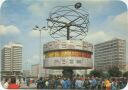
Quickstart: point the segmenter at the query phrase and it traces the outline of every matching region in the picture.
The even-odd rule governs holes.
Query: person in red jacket
[[[16,84],[16,78],[14,77],[11,78],[11,83],[9,84],[8,89],[19,89],[19,85]]]

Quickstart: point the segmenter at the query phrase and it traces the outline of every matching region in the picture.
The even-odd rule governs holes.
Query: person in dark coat
[[[43,89],[44,87],[44,83],[42,77],[39,78],[41,79],[37,80],[37,89]]]

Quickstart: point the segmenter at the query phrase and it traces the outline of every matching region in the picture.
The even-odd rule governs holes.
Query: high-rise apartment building
[[[21,44],[9,43],[9,44],[4,46],[1,51],[1,66],[2,76],[8,76],[12,75],[17,76],[21,75],[22,65],[22,45]]]
[[[95,69],[107,71],[108,69],[114,67],[114,66],[119,67],[119,68],[121,71],[125,71],[126,67],[126,40],[118,39],[115,39],[111,40],[101,43],[95,45],[94,48],[95,51],[94,56],[94,65]]]

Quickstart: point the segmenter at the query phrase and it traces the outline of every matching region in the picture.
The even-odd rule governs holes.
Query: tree
[[[103,72],[99,70],[92,70],[90,73],[91,76],[100,77],[104,76],[103,75]]]
[[[128,71],[126,71],[123,75],[123,76],[128,78]]]
[[[109,76],[108,72],[103,72],[103,75],[101,75],[105,78],[108,78]]]
[[[123,74],[122,73],[119,69],[118,67],[113,67],[108,70],[109,76],[114,77],[119,77]]]

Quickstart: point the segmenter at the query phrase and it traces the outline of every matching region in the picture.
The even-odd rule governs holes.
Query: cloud
[[[128,12],[125,12],[117,16],[113,19],[112,24],[116,26],[114,27],[118,27],[124,30],[124,29],[128,29]]]
[[[42,16],[40,17],[47,15],[45,14],[49,14],[49,10],[53,9],[50,7],[53,7],[56,1],[50,1],[52,0],[48,1],[50,0],[46,1],[48,0],[42,0],[44,1],[40,0],[35,2],[33,0],[33,4],[31,1],[31,4],[27,7],[29,8],[27,8],[29,12],[31,12],[33,15],[38,16]],[[52,9],[49,9],[50,8]]]
[[[87,41],[88,41],[94,44],[100,43],[105,41],[110,40],[113,38],[110,34],[103,31],[97,31],[99,32],[95,32],[88,34],[87,38],[86,36]]]
[[[58,6],[73,5],[78,2],[77,0],[67,0],[63,1],[63,0],[62,1],[58,0],[51,0],[53,1],[49,0],[45,0],[41,1],[42,0],[37,0],[36,2],[32,0],[31,1],[23,2],[25,3],[29,3],[27,2],[32,3],[28,6],[28,10],[33,14],[36,15],[41,16],[47,13],[50,8],[50,12],[54,7]],[[111,1],[107,0],[102,1],[100,0],[96,1],[98,0],[87,1],[83,0],[79,0],[80,3],[81,2],[83,6],[86,6],[86,8],[91,8],[96,9],[94,13],[94,11],[91,11],[92,14],[96,15],[96,13],[101,14],[104,8],[104,6],[108,5],[110,2]]]
[[[111,18],[109,18],[109,22],[108,23],[109,27],[111,27],[115,29],[116,29],[120,30],[118,29],[123,30],[127,30],[128,32],[128,12],[123,12],[125,13],[120,13],[122,14],[115,16],[117,17]],[[110,21],[110,19],[111,19],[111,20]]]
[[[0,36],[3,35],[8,35],[12,34],[10,35],[14,34],[15,34],[15,35],[20,33],[20,31],[16,26],[12,25],[7,26],[1,25],[0,26]]]
[[[103,24],[107,27],[104,27],[109,29],[110,28],[113,30],[119,31],[118,30],[123,32],[124,31],[128,32],[128,11],[125,12],[120,14],[116,16],[109,16],[105,23]]]
[[[32,14],[40,16],[42,15],[43,11],[42,12],[43,3],[42,2],[40,3],[35,3],[29,6],[28,9]]]

